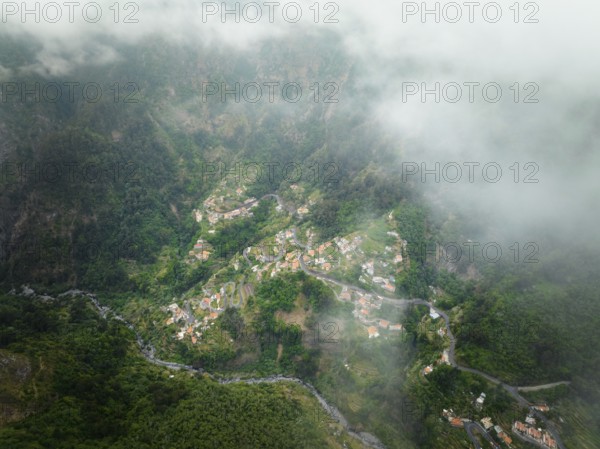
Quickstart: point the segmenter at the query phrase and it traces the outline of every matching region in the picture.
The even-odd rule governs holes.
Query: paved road
[[[557,431],[554,425],[543,413],[538,410],[532,408],[531,410],[534,415],[538,418],[545,423],[547,429],[552,436],[555,440],[559,448],[560,449],[566,449],[566,448]]]
[[[303,254],[298,257],[301,267],[304,272],[319,279],[365,294],[375,295],[385,303],[400,307],[405,307],[408,305],[425,305],[440,315],[445,323],[446,334],[449,339],[450,343],[448,351],[448,357],[450,365],[462,371],[468,372],[482,376],[491,382],[502,386],[512,397],[518,401],[521,406],[527,407],[531,404],[517,392],[520,391],[534,391],[552,387],[563,384],[568,384],[571,382],[565,381],[533,386],[522,387],[509,385],[491,375],[474,368],[461,365],[456,362],[455,351],[456,353],[456,339],[451,330],[449,316],[442,310],[434,306],[429,302],[420,298],[416,298],[408,299],[391,297],[374,293],[348,283],[338,280],[327,275],[307,268],[303,259]]]
[[[446,334],[450,342],[450,346],[448,350],[448,356],[450,365],[462,371],[479,375],[491,382],[502,386],[523,408],[531,405],[524,397],[520,395],[518,391],[534,391],[563,384],[570,384],[566,381],[534,386],[519,387],[509,385],[491,375],[476,369],[457,364],[455,356],[456,338],[451,332],[449,316],[426,300],[419,298],[406,299],[377,294],[351,284],[336,279],[323,273],[308,269],[305,264],[302,251],[298,258],[301,269],[307,274],[324,281],[362,293],[376,296],[384,302],[399,307],[405,307],[409,305],[425,305],[431,310],[437,312],[445,322]],[[153,363],[177,369],[184,369],[203,372],[201,370],[196,370],[191,367],[170,362],[162,361],[154,358],[154,348],[151,348],[150,355],[143,351],[145,357]],[[247,207],[265,198],[271,197],[276,199],[279,205],[293,215],[296,211],[295,207],[287,205],[278,194],[267,194],[259,199],[243,204]],[[535,414],[546,423],[548,429],[552,434],[561,449],[566,449],[553,426],[542,413],[536,410]],[[472,434],[472,430],[479,430],[487,439],[490,435],[477,423],[471,423],[466,430],[472,440],[477,441]],[[359,434],[355,434],[364,443],[376,448],[383,447],[371,434],[363,441]],[[296,227],[292,229],[294,243],[302,249],[307,249],[307,246],[298,241]],[[96,299],[95,304],[105,317],[107,308],[101,308]],[[328,404],[321,397],[317,396],[320,402],[328,405],[329,410],[336,409]],[[271,378],[253,379],[252,382],[261,382],[266,380]],[[243,255],[248,262],[247,251],[243,250]],[[311,386],[307,388],[314,390],[313,394],[318,395],[315,388]],[[346,429],[350,432],[351,430],[347,423],[344,419]],[[276,258],[282,258],[281,250]],[[138,337],[138,343],[142,340]]]
[[[499,445],[494,441],[490,434],[486,431],[484,427],[477,422],[469,421],[464,422],[464,427],[466,431],[468,436],[475,447],[475,449],[483,449],[474,433],[479,432],[486,440],[490,442],[490,443],[494,449],[501,449]]]
[[[562,382],[557,382],[540,385],[534,386],[523,386],[517,387],[519,391],[523,391],[525,392],[532,391],[536,391],[544,389],[553,388],[560,385],[568,385],[572,382],[568,381],[560,381]]]

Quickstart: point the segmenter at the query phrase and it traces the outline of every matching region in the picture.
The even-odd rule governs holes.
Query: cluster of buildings
[[[401,251],[406,251],[407,246],[408,242],[404,239],[400,239],[400,235],[395,231],[387,231],[387,235],[395,238],[399,242],[401,250],[395,252],[394,256],[393,263],[396,264],[402,263],[404,259]],[[394,251],[392,247],[386,246],[385,249],[386,252],[390,252]]]
[[[558,445],[556,441],[549,432],[540,428],[536,428],[536,421],[533,415],[529,414],[526,418],[524,423],[520,421],[514,421],[512,428],[513,432],[525,440],[533,443],[544,448],[554,449],[558,447]],[[546,405],[539,405],[531,407],[540,410],[542,407],[546,412],[550,408]]]
[[[252,266],[252,270],[256,275],[259,281],[267,276],[274,277],[279,273],[283,271],[290,271],[294,272],[301,269],[299,258],[300,254],[299,250],[295,249],[288,251],[288,240],[293,239],[294,235],[292,230],[288,229],[277,233],[275,237],[275,244],[265,244],[261,246],[251,247],[247,248],[246,253],[247,256],[252,256],[259,262],[264,265],[257,264]]]
[[[339,237],[335,237],[333,240],[337,246],[341,254],[344,255],[347,260],[352,260],[352,253],[364,254],[362,250],[359,247],[363,240],[361,236],[356,236],[350,241],[344,238]]]
[[[297,214],[301,217],[309,213],[309,209],[307,205],[303,205],[296,210]]]
[[[353,314],[367,329],[367,334],[369,338],[376,338],[380,336],[380,330],[391,332],[400,332],[404,329],[400,323],[392,323],[387,320],[374,317],[375,311],[381,309],[382,304],[382,300],[370,294],[362,294],[352,289],[344,288],[339,296],[342,301],[354,302],[355,308]]]
[[[204,261],[208,260],[211,254],[210,250],[212,249],[209,243],[202,239],[198,239],[194,245],[193,250],[189,251],[189,256],[194,257],[200,261]]]
[[[494,425],[490,417],[483,417],[480,421],[486,432],[493,428],[500,440],[510,447],[512,440],[506,432],[498,425]],[[465,423],[471,422],[471,420],[467,418],[463,418],[456,416],[452,409],[447,410],[443,408],[443,415],[453,427],[460,428],[465,427]],[[493,447],[497,448],[499,447],[491,438],[487,433],[486,437]]]
[[[524,440],[537,445],[545,449],[554,449],[558,448],[558,444],[549,432],[540,428],[536,428],[536,420],[531,412],[525,420],[525,423],[519,421],[515,421],[512,426],[512,432]],[[514,440],[504,431],[500,425],[494,425],[490,417],[484,417],[479,421],[486,432],[493,428],[499,440],[503,442],[510,448]],[[453,427],[464,427],[465,422],[470,422],[470,419],[461,418],[456,416],[451,408],[450,410],[443,409],[443,415]],[[475,402],[476,407],[480,410],[485,400],[485,394],[481,393],[479,397]],[[537,409],[544,408],[546,412],[549,408],[545,405],[540,406],[533,406],[532,409]],[[498,446],[493,443],[494,447]]]
[[[298,259],[298,255],[296,251],[291,251],[285,255],[284,261],[277,261],[275,264],[275,268],[272,273],[272,276],[275,276],[274,272],[276,273],[282,270],[289,270],[293,272],[300,270],[300,263]]]
[[[165,311],[172,315],[165,320],[165,325],[177,324],[181,326],[176,334],[177,340],[182,340],[188,335],[191,339],[192,344],[196,344],[199,338],[201,338],[203,332],[210,328],[221,313],[225,310],[221,304],[222,293],[214,293],[206,292],[207,296],[201,299],[192,299],[186,303],[185,308],[181,308],[175,303],[168,306]],[[202,319],[198,320],[194,315],[191,309],[191,303],[197,304],[206,314]]]
[[[441,364],[445,364],[450,365],[449,354],[447,349],[445,349],[436,363],[437,365]],[[434,369],[434,365],[427,365],[423,370],[423,374],[426,375],[430,374]]]
[[[175,302],[167,307],[167,311],[172,315],[164,322],[167,326],[175,323],[181,326],[176,334],[177,340],[183,340],[187,334],[192,338],[192,343],[196,344],[197,337],[197,333],[196,329],[200,324],[191,313],[191,311],[182,309]]]
[[[465,418],[461,418],[455,415],[454,411],[452,409],[446,410],[448,409],[443,409],[443,414],[442,412],[443,417],[447,419],[450,424],[454,427],[460,428],[464,427],[464,422],[468,422],[469,420]]]
[[[392,293],[395,292],[395,278],[392,276],[385,278],[381,276],[374,276],[375,268],[375,263],[374,259],[370,259],[362,264],[361,266],[363,273],[359,280],[365,283],[369,281],[380,286],[384,290]],[[386,268],[389,264],[386,262],[380,262],[382,267]]]
[[[205,210],[206,208],[208,222],[212,225],[217,224],[221,219],[228,220],[232,220],[238,217],[249,217],[253,215],[251,209],[257,206],[258,202],[254,197],[249,198],[239,207],[228,212],[222,213],[217,211],[217,205],[223,205],[225,196],[216,197],[215,195],[211,195],[203,203]],[[198,211],[194,211],[195,217],[198,222],[202,221],[202,214]],[[238,187],[236,192],[239,196],[245,191]]]
[[[340,254],[347,260],[351,261],[354,256],[365,255],[360,246],[364,239],[359,234],[351,238],[336,237],[331,241],[324,242],[317,247],[311,248],[311,236],[308,242],[309,248],[305,251],[295,248],[289,251],[285,250],[289,240],[295,240],[293,231],[289,229],[276,234],[272,253],[270,248],[251,247],[246,249],[244,254],[249,263],[252,256],[259,263],[252,266],[251,270],[256,274],[256,278],[258,282],[267,277],[274,277],[281,272],[286,271],[294,272],[301,269],[300,256],[307,266],[326,272],[330,272],[338,261]],[[403,330],[402,325],[373,317],[373,311],[381,309],[382,299],[376,295],[362,294],[356,291],[344,289],[340,296],[341,300],[354,302],[355,306],[354,314],[366,328],[368,338],[378,338],[382,331],[391,332],[399,332]],[[225,197],[212,194],[204,202],[205,213],[210,224],[214,225],[221,220],[229,220],[239,217],[252,215],[251,209],[257,205],[256,198],[249,198],[240,207],[226,213],[217,212],[223,206]],[[375,260],[371,259],[362,264],[364,275],[368,277],[370,282],[391,293],[396,291],[394,276],[375,276]],[[189,255],[203,261],[210,257],[212,249],[208,243],[199,238]],[[393,263],[399,263],[403,261],[401,250],[395,251],[390,247],[386,247],[386,252],[396,252]],[[297,212],[300,216],[309,213],[308,203],[298,208]],[[387,234],[396,238],[402,245],[407,243],[401,240],[397,232],[391,231]],[[196,221],[201,222],[204,214],[198,210],[194,210]],[[239,198],[244,195],[246,189],[238,186],[236,193]],[[389,261],[376,261],[384,269],[390,265]],[[178,338],[182,338],[189,331],[186,329],[178,334]],[[208,304],[211,313],[219,313]],[[298,185],[291,185],[292,190],[298,190]],[[174,322],[178,321],[173,316]]]
[[[317,202],[313,200],[309,200],[308,203],[306,203],[302,205],[296,210],[296,214],[297,214],[299,218],[303,218],[305,215],[309,214],[310,210],[309,207],[314,205]],[[293,184],[289,186],[293,191],[298,192],[303,192],[304,188],[299,186],[295,184]]]
[[[355,309],[352,314],[357,318],[364,324],[369,324],[376,321],[370,317],[374,310],[380,310],[382,303],[382,301],[370,294],[361,294],[352,290],[350,292],[350,298],[351,302],[354,295],[356,297],[354,301]]]
[[[499,425],[494,425],[494,429],[497,435],[505,444],[509,446],[512,444],[512,440],[509,436]]]
[[[315,267],[320,269],[323,271],[330,271],[332,268],[336,260],[335,254],[335,250],[331,241],[328,241],[318,246],[316,249],[309,249],[304,256],[304,261],[306,265]]]

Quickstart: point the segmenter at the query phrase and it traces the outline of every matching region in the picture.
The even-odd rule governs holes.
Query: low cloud
[[[161,36],[173,44],[230,47],[236,51],[254,52],[266,40],[282,41],[299,33],[327,31],[337,33],[343,43],[340,49],[354,61],[356,85],[375,93],[365,106],[384,130],[397,136],[400,162],[434,163],[495,162],[505,168],[500,183],[480,182],[438,183],[428,180],[422,186],[433,200],[472,214],[477,211],[508,233],[519,234],[543,225],[586,238],[595,233],[595,224],[599,218],[598,197],[600,182],[595,170],[599,161],[599,90],[594,88],[600,76],[600,60],[594,57],[600,33],[594,19],[600,15],[600,5],[592,2],[497,3],[503,16],[494,24],[492,8],[486,17],[482,11],[487,1],[476,7],[470,24],[468,6],[458,1],[462,18],[456,23],[448,23],[454,15],[448,1],[440,3],[439,24],[433,14],[421,16],[423,3],[385,1],[372,5],[356,0],[318,4],[318,17],[314,2],[298,2],[303,17],[294,24],[294,8],[282,14],[285,1],[275,8],[271,24],[268,5],[257,1],[263,17],[254,24],[244,19],[257,17],[247,2],[240,5],[240,24],[231,13],[221,20],[222,3],[182,1],[175,4],[155,0],[122,4],[115,24],[114,2],[98,1],[103,17],[93,24],[76,11],[72,24],[64,11],[60,23],[21,21],[18,15],[3,15],[2,34],[36,40],[40,46],[35,63],[20,69],[45,75],[64,76],[77,67],[110,63],[122,57],[118,43],[135,44],[153,36]],[[537,163],[539,183],[514,182],[514,170],[509,169],[516,161],[521,168],[520,177],[525,176],[524,163]],[[483,96],[482,87],[490,82],[502,88],[502,98],[494,103]],[[442,95],[452,93],[453,83],[464,87],[461,100],[453,104]],[[423,83],[428,90],[440,83],[442,96],[438,103],[433,93],[421,98]],[[479,83],[472,102],[463,83]],[[407,97],[407,89],[417,85],[421,91]],[[11,73],[0,64],[0,78]],[[430,11],[436,2],[426,2]],[[87,18],[95,18],[90,8]],[[514,5],[519,7],[518,17]]]

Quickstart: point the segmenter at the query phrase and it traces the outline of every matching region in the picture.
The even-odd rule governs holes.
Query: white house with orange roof
[[[371,326],[367,328],[368,336],[370,338],[375,338],[379,337],[379,333],[377,327],[373,326]]]
[[[385,290],[393,293],[394,291],[395,293],[395,286],[388,282],[387,282],[381,287]]]

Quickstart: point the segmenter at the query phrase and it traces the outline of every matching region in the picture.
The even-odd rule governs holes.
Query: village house
[[[168,310],[172,313],[173,321],[173,322],[177,322],[182,319],[187,317],[186,313],[175,303],[172,304],[168,306]]]
[[[544,404],[537,404],[532,406],[533,408],[542,412],[547,412],[551,409],[550,408],[548,405]]]
[[[223,215],[224,219],[229,220],[231,220],[241,214],[241,210],[237,209],[226,213]]]
[[[201,251],[203,252],[193,254],[195,258],[201,261],[205,261],[209,259],[211,253],[207,251]]]
[[[557,446],[556,440],[555,440],[546,432],[545,432],[542,437],[542,443],[549,447],[551,449],[555,449]]]
[[[557,449],[557,443],[547,431],[542,431],[542,429],[536,428],[518,421],[514,421],[512,428],[513,432],[526,436],[534,440],[539,444],[552,449]]]
[[[478,410],[481,410],[485,401],[486,396],[485,393],[482,392],[475,402],[475,405]]]
[[[384,284],[382,288],[387,291],[392,292],[392,293],[395,292],[395,286],[388,282]]]
[[[446,350],[443,350],[440,361],[444,364],[450,365],[449,356],[448,350],[444,349]]]
[[[463,421],[459,418],[455,417],[450,420],[450,424],[454,427],[462,428],[464,425]]]
[[[403,328],[401,324],[392,324],[389,326],[389,330],[392,331],[401,331]]]
[[[375,338],[379,337],[379,334],[377,329],[375,326],[371,326],[367,328],[369,338]]]
[[[385,281],[382,277],[378,276],[373,276],[372,281],[375,283],[379,284],[383,284]]]
[[[485,417],[480,420],[480,421],[485,429],[487,430],[491,428],[493,425],[492,421],[490,417]]]
[[[350,301],[351,299],[351,292],[346,289],[344,289],[340,294],[340,299],[344,301]]]
[[[519,421],[515,421],[513,424],[513,430],[515,430],[524,434],[528,433],[527,432],[527,426],[523,423]]]
[[[540,429],[536,429],[532,427],[528,427],[527,430],[528,435],[537,440],[541,440],[542,436],[542,433]]]
[[[201,222],[203,217],[202,213],[198,209],[194,209],[193,211],[193,215],[195,219],[196,222],[199,223]]]
[[[383,320],[379,320],[379,326],[383,329],[387,329],[389,327],[390,323],[389,321],[385,320],[381,319]]]
[[[506,443],[509,447],[512,443],[512,439],[504,432],[502,432],[497,435],[504,441],[505,445]]]

